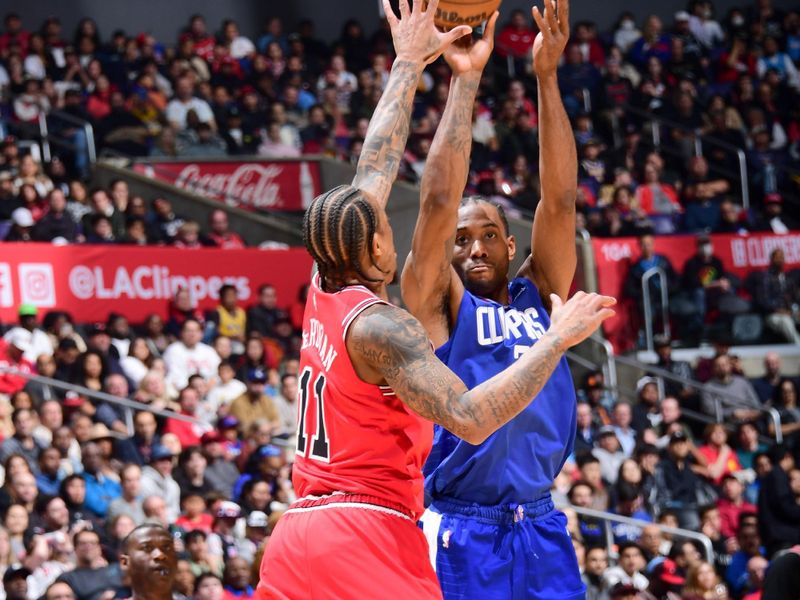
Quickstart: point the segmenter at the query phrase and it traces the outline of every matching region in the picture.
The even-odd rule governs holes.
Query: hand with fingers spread
[[[550,295],[552,307],[550,332],[554,333],[560,337],[565,349],[575,345],[586,339],[607,319],[615,314],[612,308],[616,303],[615,298],[594,293],[589,294],[579,291],[565,303],[555,294]]]
[[[544,13],[542,14],[537,6],[533,6],[532,13],[533,17],[540,31],[535,38],[532,52],[535,74],[539,77],[546,74],[555,73],[561,56],[569,39],[570,32],[569,23],[569,0],[544,0]]]
[[[491,55],[494,45],[495,26],[500,12],[495,11],[488,21],[481,40],[474,41],[468,36],[461,38],[447,48],[444,53],[444,57],[455,76],[470,73],[481,74]]]
[[[471,28],[467,26],[458,26],[448,32],[439,32],[434,25],[434,17],[439,0],[429,0],[426,11],[422,10],[423,0],[413,0],[413,8],[409,7],[408,0],[399,0],[400,19],[396,16],[391,7],[388,0],[382,0],[387,20],[390,26],[394,45],[398,60],[404,60],[420,64],[429,64],[436,60],[455,40],[471,33]]]

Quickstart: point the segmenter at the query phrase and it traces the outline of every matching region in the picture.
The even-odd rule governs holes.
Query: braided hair
[[[341,185],[315,198],[304,217],[303,232],[305,246],[316,263],[324,289],[331,291],[339,290],[347,285],[347,279],[354,276],[362,283],[377,283],[382,280],[372,278],[365,273],[361,264],[361,256],[366,249],[372,265],[382,271],[375,262],[372,252],[372,244],[377,226],[377,219],[374,209],[364,198],[360,191],[349,185]]]
[[[460,208],[472,204],[478,204],[482,203],[494,207],[497,211],[503,225],[505,235],[509,236],[509,225],[505,211],[502,205],[485,197],[477,195],[463,197],[458,208]]]

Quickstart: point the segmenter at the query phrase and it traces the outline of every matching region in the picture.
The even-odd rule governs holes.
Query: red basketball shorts
[[[440,587],[430,562],[427,542],[412,517],[402,509],[368,496],[334,495],[323,498],[295,503],[280,520],[269,540],[260,569],[260,579],[257,591],[258,600],[274,599],[285,600],[354,600],[380,598],[396,598],[402,600],[429,600],[442,598]]]

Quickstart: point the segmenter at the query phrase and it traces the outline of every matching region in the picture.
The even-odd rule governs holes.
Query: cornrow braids
[[[494,207],[497,211],[503,225],[506,237],[510,232],[509,224],[503,206],[482,196],[476,195],[468,196],[461,199],[460,208],[472,204],[478,204],[482,203]]]
[[[338,290],[346,286],[347,279],[354,276],[362,283],[376,283],[382,280],[369,277],[363,270],[360,259],[363,252],[367,251],[372,265],[379,269],[371,253],[372,243],[377,227],[375,211],[358,190],[347,184],[335,188],[315,198],[305,215],[303,226],[303,236],[305,245],[317,265],[324,289],[329,290]]]

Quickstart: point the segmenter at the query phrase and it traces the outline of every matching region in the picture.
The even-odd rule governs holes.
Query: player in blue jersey
[[[491,53],[495,16],[489,23],[484,38],[467,46],[452,46],[444,55],[453,72],[448,101],[429,154],[421,185],[421,207],[409,256],[401,280],[403,297],[410,311],[422,322],[435,346],[437,355],[471,388],[502,371],[542,336],[549,326],[552,305],[567,297],[576,266],[575,237],[575,210],[577,163],[574,137],[559,94],[556,69],[569,36],[569,0],[545,0],[544,11],[532,10],[540,30],[532,50],[538,88],[541,198],[534,217],[531,246],[532,252],[512,280],[508,269],[518,249],[501,208],[481,198],[461,198],[468,174],[473,108],[483,69]],[[445,599],[472,598],[505,600],[527,598],[546,600],[583,598],[585,593],[564,515],[554,509],[549,490],[572,449],[576,426],[576,396],[567,363],[563,358],[547,383],[525,410],[479,445],[472,445],[437,425],[433,449],[425,468],[428,509],[421,520]]]

